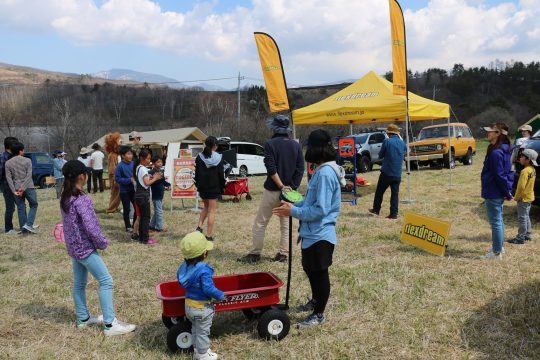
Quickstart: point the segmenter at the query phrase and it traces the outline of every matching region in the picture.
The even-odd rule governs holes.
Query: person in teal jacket
[[[308,184],[307,194],[304,200],[293,204],[282,202],[281,206],[274,209],[273,213],[279,216],[291,216],[300,220],[300,229],[299,234],[302,244],[302,266],[309,280],[312,292],[312,297],[307,304],[299,306],[300,311],[313,311],[307,318],[298,324],[298,328],[305,328],[322,324],[325,320],[324,311],[330,295],[330,282],[328,269],[331,265],[334,248],[337,242],[335,226],[340,213],[341,193],[341,187],[345,185],[343,168],[337,165],[335,161],[337,154],[332,144],[330,135],[326,131],[318,129],[314,131],[309,135],[305,160],[316,165],[316,170]]]

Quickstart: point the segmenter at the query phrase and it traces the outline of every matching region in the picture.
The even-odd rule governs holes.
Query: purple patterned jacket
[[[79,260],[86,258],[97,249],[104,249],[108,246],[108,242],[102,232],[94,210],[93,203],[90,197],[86,193],[76,197],[71,197],[69,211],[67,214],[61,209],[63,221],[63,228],[66,247],[69,255],[73,258]]]

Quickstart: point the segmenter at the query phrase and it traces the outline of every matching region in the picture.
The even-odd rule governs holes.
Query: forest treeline
[[[152,86],[148,84],[132,85],[60,83],[48,80],[41,85],[0,86],[0,136],[17,136],[28,143],[28,129],[40,129],[51,148],[61,147],[75,155],[81,146],[86,146],[109,131],[154,130],[193,126],[201,128],[205,133],[262,143],[271,134],[264,125],[265,118],[269,115],[264,86],[244,87],[240,92],[240,113],[238,109],[238,95],[236,91],[210,92],[197,88],[178,89]],[[495,61],[488,66],[466,68],[461,64],[457,64],[449,71],[437,68],[432,68],[422,72],[409,73],[409,90],[422,96],[451,104],[455,119],[468,123],[476,134],[480,126],[495,121],[505,121],[513,129],[540,111],[540,62],[523,63]],[[289,89],[289,96],[292,108],[298,108],[318,101],[340,90],[349,84]],[[348,134],[350,130],[348,126],[326,126],[334,135]],[[298,126],[297,134],[301,139],[316,126]],[[413,124],[415,133],[427,122]],[[391,81],[392,74],[386,72],[385,77]],[[355,124],[354,131],[358,131],[362,126]],[[34,145],[33,150],[42,145]]]

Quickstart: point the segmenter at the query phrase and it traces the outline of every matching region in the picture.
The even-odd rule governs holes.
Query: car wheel
[[[247,177],[248,175],[248,170],[246,166],[244,165],[242,165],[239,169],[239,176],[242,177]]]
[[[444,166],[449,169],[451,169],[455,168],[455,154],[453,150],[451,150],[450,155],[449,157],[447,153],[444,157]]]
[[[464,165],[472,165],[473,163],[473,157],[471,149],[468,149],[467,153],[462,162],[463,162]]]
[[[366,155],[362,155],[360,165],[360,172],[364,173],[370,171],[372,166],[371,163],[370,158]]]

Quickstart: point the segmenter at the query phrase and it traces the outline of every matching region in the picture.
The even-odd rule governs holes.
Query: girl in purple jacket
[[[487,127],[482,128],[486,131],[487,140],[491,143],[488,147],[481,175],[482,195],[485,201],[487,216],[491,226],[492,236],[492,249],[480,259],[489,260],[494,259],[501,260],[503,251],[504,237],[503,204],[505,200],[512,200],[512,196],[511,192],[513,183],[514,175],[512,170],[511,159],[512,147],[508,135],[508,126],[503,123],[494,123]]]
[[[101,230],[91,199],[83,190],[88,178],[86,167],[83,163],[77,160],[71,160],[66,163],[62,170],[65,179],[60,202],[65,242],[68,254],[72,258],[73,278],[73,296],[76,314],[76,328],[84,328],[93,324],[102,323],[104,334],[110,336],[128,333],[134,331],[136,326],[118,321],[115,316],[113,301],[113,281],[104,262],[98,253],[96,249],[104,249],[109,245]],[[99,299],[103,315],[98,317],[89,315],[86,300],[86,285],[89,271],[99,284]]]

